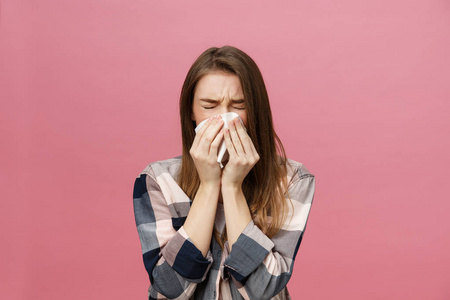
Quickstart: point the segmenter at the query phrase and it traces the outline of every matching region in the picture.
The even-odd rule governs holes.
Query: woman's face
[[[219,114],[223,114],[229,112],[234,112],[238,114],[242,120],[246,128],[247,126],[247,116],[244,98],[244,96],[240,82],[239,77],[233,74],[227,73],[220,71],[215,71],[203,76],[198,82],[195,89],[193,103],[193,111],[192,120],[198,124],[204,120]]]

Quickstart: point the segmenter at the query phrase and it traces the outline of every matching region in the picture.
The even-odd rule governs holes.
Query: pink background
[[[401,1],[227,1],[152,1],[148,0],[44,1],[4,0],[0,2],[0,122],[1,142],[0,273],[0,299],[145,299],[148,285],[132,210],[132,189],[135,178],[149,162],[180,155],[181,149],[178,109],[179,92],[186,73],[197,56],[210,46],[234,45],[248,53],[260,67],[268,87],[277,131],[284,142],[289,157],[304,163],[316,177],[316,194],[305,236],[288,286],[294,299],[450,299],[449,147],[450,143],[450,2],[445,0]]]

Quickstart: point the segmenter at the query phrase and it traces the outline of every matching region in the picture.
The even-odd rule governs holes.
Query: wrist
[[[242,188],[242,184],[223,182],[222,181],[221,188],[222,194],[235,194],[235,195],[239,194],[243,194]]]
[[[241,189],[242,187],[243,180],[231,180],[226,176],[222,176],[221,179],[221,185],[222,189],[224,187],[231,189]]]
[[[200,182],[199,188],[199,192],[200,190],[208,192],[216,191],[220,190],[220,185],[221,185],[220,181],[209,181],[207,182]]]

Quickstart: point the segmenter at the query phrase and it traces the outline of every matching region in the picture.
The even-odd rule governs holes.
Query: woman
[[[180,111],[183,145],[183,156],[149,164],[136,179],[133,198],[136,223],[141,243],[144,263],[151,283],[148,293],[150,299],[290,299],[286,285],[292,273],[294,260],[303,235],[313,199],[315,186],[314,176],[300,163],[287,159],[282,144],[274,131],[268,97],[262,76],[255,62],[246,54],[237,48],[226,46],[220,48],[211,48],[202,53],[189,70],[181,91]],[[222,169],[217,160],[218,147],[224,139],[229,156]],[[226,129],[220,114],[234,112],[240,117],[230,121]],[[204,120],[209,120],[195,133],[196,126]]]

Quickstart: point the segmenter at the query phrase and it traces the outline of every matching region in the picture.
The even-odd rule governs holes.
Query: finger
[[[259,155],[256,149],[252,140],[251,139],[242,123],[237,119],[239,118],[235,118],[236,127],[238,132],[238,134],[243,145],[244,149],[247,154],[253,154],[253,156],[258,157],[259,157]]]
[[[219,146],[223,140],[224,134],[224,132],[223,127],[216,136],[211,144],[210,151],[209,155],[211,155],[216,159],[217,159],[218,149]]]
[[[197,148],[202,136],[207,129],[210,125],[213,118],[209,118],[207,122],[198,130],[196,134],[192,145],[191,148],[195,149]]]
[[[254,149],[252,141],[241,122],[240,122],[238,118],[235,118],[234,121],[235,126],[240,140],[245,153],[248,154],[252,154]]]
[[[245,152],[239,137],[237,131],[236,132],[236,127],[234,122],[233,120],[229,122],[229,126],[231,139],[236,150],[236,153],[240,156],[239,154],[243,155]]]
[[[226,147],[228,152],[230,156],[230,157],[234,157],[237,155],[236,150],[234,146],[232,140],[231,142],[230,130],[227,128],[225,128],[224,131],[224,138]]]
[[[223,121],[221,117],[217,116],[213,118],[213,119],[207,130],[206,130],[202,136],[198,146],[201,152],[207,154],[205,155],[209,155],[210,151],[211,144],[214,140],[223,125]]]

